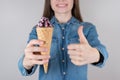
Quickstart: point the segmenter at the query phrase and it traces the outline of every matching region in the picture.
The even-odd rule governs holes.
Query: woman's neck
[[[55,16],[57,19],[59,23],[65,23],[69,21],[72,16],[72,14],[70,13],[68,14],[55,14]]]

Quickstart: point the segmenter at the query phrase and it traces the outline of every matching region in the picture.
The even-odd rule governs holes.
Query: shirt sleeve
[[[98,33],[97,33],[96,27],[92,24],[87,22],[83,23],[83,25],[85,27],[83,31],[85,32],[85,35],[89,43],[93,47],[96,48],[99,52],[100,53],[100,61],[99,62],[92,65],[95,65],[95,66],[102,67],[104,66],[108,57],[108,53],[105,46],[103,44],[101,44],[100,40],[98,39]],[[85,29],[86,29],[86,30]],[[85,31],[86,31],[86,32]]]
[[[32,75],[35,71],[37,67],[37,65],[33,66],[31,70],[31,72],[30,72],[24,68],[23,64],[24,54],[23,54],[21,58],[20,58],[18,62],[18,66],[19,70],[23,76],[27,76]],[[29,33],[29,38],[27,43],[29,43],[29,41],[33,39],[37,39],[36,28],[37,27],[33,27],[33,28],[30,34]]]
[[[37,65],[33,66],[30,73],[29,71],[28,73],[27,69],[24,68],[23,63],[24,55],[19,59],[18,66],[19,70],[23,76],[27,76],[32,75],[35,71],[37,67]]]

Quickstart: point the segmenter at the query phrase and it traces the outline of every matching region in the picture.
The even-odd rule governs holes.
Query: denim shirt
[[[83,32],[86,38],[91,46],[97,48],[97,49],[103,57],[103,61],[96,64],[94,65],[93,63],[92,65],[100,67],[104,66],[105,63],[107,58],[108,58],[108,54],[104,45],[102,45],[98,39],[98,34],[97,34],[95,26],[93,24],[86,22],[82,22],[78,21],[75,17],[72,17],[67,23],[61,24],[59,23],[55,17],[53,17],[50,21],[54,29],[52,39],[51,47],[51,51],[50,53],[51,57],[49,63],[48,69],[48,73],[46,75],[44,72],[43,65],[39,66],[39,80],[87,80],[87,65],[79,66],[74,65],[71,61],[69,57],[67,47],[69,44],[76,43],[80,43],[78,33],[78,28],[82,25],[84,27]],[[23,60],[24,56],[21,57],[18,63],[18,65],[19,69],[23,76],[27,76],[32,75],[35,71],[38,65],[36,65],[33,67],[31,72],[29,74],[28,72],[23,66]],[[28,42],[32,39],[37,39],[36,29],[36,25],[32,30],[29,36],[29,38]]]

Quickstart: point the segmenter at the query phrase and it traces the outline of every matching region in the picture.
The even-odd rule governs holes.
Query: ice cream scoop
[[[50,23],[49,19],[45,17],[42,17],[39,22],[38,25],[38,27],[52,27],[52,25]]]

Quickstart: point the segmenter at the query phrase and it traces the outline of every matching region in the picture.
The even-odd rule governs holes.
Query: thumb
[[[84,35],[83,30],[83,26],[80,26],[78,30],[78,34],[80,39],[80,43],[87,43],[88,45],[88,42],[85,36]]]

